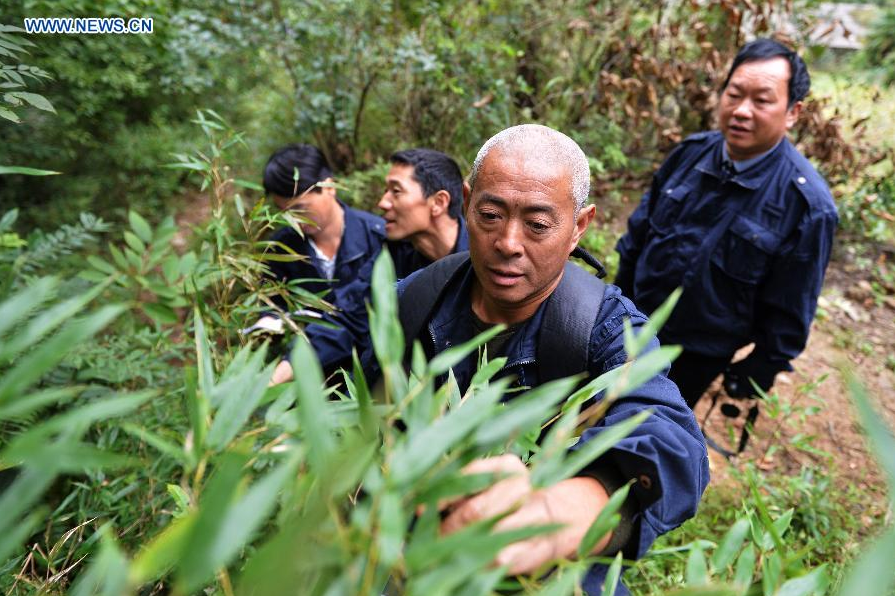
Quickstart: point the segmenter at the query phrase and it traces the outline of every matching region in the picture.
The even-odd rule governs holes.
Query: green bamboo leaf
[[[476,387],[490,381],[492,377],[504,367],[508,359],[505,357],[499,357],[488,361],[484,366],[480,366],[470,381],[470,387]]]
[[[157,302],[147,302],[140,305],[141,310],[154,321],[159,325],[172,325],[178,323],[178,318],[176,313],[170,306]]]
[[[696,545],[690,552],[687,562],[685,576],[687,584],[692,585],[704,585],[708,583],[708,573],[706,559],[703,550]]]
[[[613,382],[607,390],[611,395],[624,396],[632,394],[636,389],[644,384],[670,365],[681,352],[680,346],[663,346],[638,357],[633,361],[623,365],[624,372],[620,372],[612,378]]]
[[[296,371],[295,377],[292,382],[296,388],[298,405],[297,410],[301,426],[301,432],[308,450],[308,459],[311,466],[318,474],[328,473],[328,463],[331,457],[336,451],[337,447],[333,433],[334,422],[324,394],[322,390],[324,386],[322,371],[314,351],[305,337],[298,337],[290,359]]]
[[[652,414],[652,410],[645,410],[621,422],[605,428],[585,442],[577,444],[565,460],[554,469],[544,471],[542,467],[536,465],[532,471],[532,485],[540,487],[550,486],[575,475],[613,447],[621,440],[626,437],[645,421]]]
[[[138,254],[142,254],[146,252],[146,246],[136,235],[129,231],[125,231],[123,234],[124,239],[127,244],[134,252]]]
[[[50,112],[55,113],[55,110],[50,102],[43,96],[35,93],[16,91],[8,94],[18,98],[38,109]]]
[[[61,172],[17,166],[0,166],[0,175],[17,174],[35,176],[59,175]],[[14,122],[18,122],[17,116],[15,119],[8,117],[8,114],[14,114],[0,107],[0,116],[6,117]]]
[[[780,554],[783,550],[779,549],[765,555],[762,561],[762,585],[765,596],[775,596],[781,580],[783,565],[782,559]]]
[[[441,375],[461,361],[465,358],[479,346],[483,345],[507,327],[501,325],[496,325],[477,335],[466,342],[443,351],[434,357],[429,363],[429,373],[433,376]]]
[[[556,409],[555,405],[564,400],[581,379],[581,375],[550,382],[530,390],[508,403],[500,405],[498,411],[487,425],[483,425],[475,432],[475,443],[483,448],[501,443],[518,433],[545,422]]]
[[[13,555],[16,550],[20,549],[25,542],[35,531],[44,519],[48,512],[48,508],[44,507],[40,507],[28,513],[24,519],[12,516],[11,512],[4,511],[4,515],[7,519],[7,525],[0,521],[0,529],[4,529],[0,536],[0,560],[6,560]]]
[[[58,278],[44,277],[35,280],[23,289],[8,298],[0,304],[0,339],[10,329],[22,321],[27,320],[30,315],[52,298],[59,283]]]
[[[126,271],[130,269],[130,265],[124,255],[118,247],[111,243],[109,243],[108,246],[110,254],[120,270]]]
[[[537,596],[571,596],[576,593],[576,589],[579,586],[584,570],[580,565],[569,566],[553,573],[549,580],[541,589],[536,592]],[[614,586],[612,586],[610,591],[614,591]]]
[[[19,212],[17,208],[13,208],[3,214],[0,218],[0,232],[11,230],[13,225],[17,219]]]
[[[602,587],[602,594],[605,596],[614,596],[617,588],[621,572],[622,560],[622,554],[620,551],[616,556],[608,571]]]
[[[119,427],[126,432],[151,446],[161,453],[183,464],[187,464],[190,458],[182,446],[178,446],[157,434],[136,424],[129,422],[125,422]]]
[[[725,535],[720,544],[713,554],[712,559],[712,567],[716,572],[720,572],[734,561],[749,533],[750,527],[748,520],[744,519],[738,519]]]
[[[734,583],[741,588],[745,589],[752,585],[756,559],[755,549],[752,544],[748,544],[737,559],[734,575]]]
[[[129,210],[128,215],[130,225],[132,230],[139,238],[139,239],[148,244],[152,242],[153,235],[151,227],[145,219],[137,212],[133,210]]]
[[[474,575],[463,585],[459,587],[459,590],[454,592],[452,596],[491,596],[494,592],[496,587],[505,574],[504,570],[499,568],[479,572]]]
[[[258,191],[260,192],[264,192],[264,186],[260,185],[255,182],[249,181],[242,179],[234,179],[233,182],[236,185],[245,188]]]
[[[0,344],[0,362],[11,360],[19,354],[35,345],[46,335],[70,319],[83,312],[86,306],[103,292],[108,285],[108,279],[107,282],[96,286],[88,291],[43,309],[40,313],[30,319],[25,327]],[[29,308],[24,312],[30,312]]]
[[[189,416],[193,447],[192,452],[195,460],[198,460],[204,449],[210,418],[210,409],[207,397],[201,392],[197,390],[198,372],[195,367],[184,367],[184,381],[185,397]]]
[[[119,596],[128,592],[128,584],[129,562],[125,554],[120,548],[106,525],[100,531],[101,535],[99,552],[92,560],[86,571],[79,574],[77,581],[70,592],[71,596]]]
[[[35,523],[39,523],[48,512],[43,508],[33,511],[38,500],[50,486],[56,475],[55,470],[32,467],[23,467],[19,472],[15,479],[0,495],[0,507],[3,514],[0,518],[0,559],[5,560],[16,549],[20,547],[22,543],[31,534],[24,531],[33,528]]]
[[[258,370],[263,364],[265,350],[258,350],[233,383],[226,383],[230,390],[226,393],[220,406],[215,413],[206,440],[209,447],[216,450],[222,449],[234,439],[258,406],[267,389],[267,381],[271,376],[277,363],[272,361],[265,369]],[[318,392],[322,386],[322,382],[317,387]],[[234,367],[239,365],[234,363]]]
[[[785,552],[785,546],[780,535],[777,531],[776,527],[771,519],[763,498],[758,489],[753,475],[749,474],[747,478],[753,498],[761,523],[764,528],[770,535],[774,545],[779,553]],[[770,547],[761,547],[765,549]],[[776,582],[773,587],[776,587]]]
[[[376,535],[380,559],[384,565],[390,566],[398,559],[402,551],[407,520],[403,510],[400,496],[391,490],[381,496],[378,533]]]
[[[846,596],[870,594],[891,594],[895,586],[895,574],[892,567],[892,554],[895,550],[895,527],[890,527],[883,535],[866,548],[850,569],[838,592],[839,596]]]
[[[206,399],[210,399],[214,389],[215,379],[212,353],[205,329],[204,322],[197,306],[194,310],[195,339],[198,377],[198,388]]]
[[[617,526],[621,519],[618,513],[628,496],[631,484],[629,483],[615,491],[589,528],[578,547],[577,552],[579,558],[584,558],[590,555],[597,543]]]
[[[48,405],[66,402],[82,392],[86,387],[79,385],[66,387],[55,387],[35,392],[19,398],[5,406],[0,407],[0,420],[7,420],[24,417]]]
[[[15,123],[21,123],[21,119],[12,111],[6,108],[0,107],[0,117],[6,119]],[[28,173],[26,172],[0,172],[0,174],[7,173]]]
[[[107,261],[95,255],[88,255],[86,259],[89,264],[99,271],[106,274],[111,275],[117,274],[117,269]]]
[[[425,487],[419,494],[416,500],[416,504],[427,504],[436,505],[440,500],[459,496],[475,494],[491,486],[502,479],[511,476],[510,474],[498,474],[484,473],[482,474],[451,474],[441,478]]]
[[[382,250],[374,263],[371,287],[373,310],[370,315],[370,331],[376,356],[384,369],[390,364],[402,362],[405,345],[403,333],[399,323],[397,311],[397,296],[395,286],[395,275],[394,266],[388,251]]]
[[[871,403],[870,398],[865,388],[851,371],[846,370],[843,374],[855,405],[859,418],[873,448],[873,452],[883,471],[889,488],[890,508],[895,509],[895,437],[885,423],[885,418],[877,414]]]
[[[783,583],[776,595],[777,596],[811,596],[815,594],[824,594],[829,585],[830,581],[826,571],[826,565],[822,565],[802,576],[790,579]]]
[[[169,525],[142,550],[137,554],[130,569],[129,577],[131,585],[140,585],[157,579],[164,575],[178,562],[193,531],[198,517],[198,513],[192,513],[186,516],[177,518]]]
[[[59,332],[17,360],[15,365],[0,378],[0,405],[21,395],[45,374],[55,367],[72,348],[91,337],[104,328],[124,310],[120,305],[104,307],[84,318],[71,321]]]
[[[218,559],[218,541],[222,539],[227,512],[233,502],[236,491],[242,478],[242,471],[249,458],[248,454],[229,451],[222,455],[214,472],[203,492],[195,521],[183,546],[177,565],[175,588],[179,593],[193,593],[214,577],[220,566]]]
[[[509,385],[509,379],[501,379],[471,396],[459,407],[417,433],[393,451],[389,467],[394,481],[399,485],[411,482],[425,473],[452,447],[490,417],[494,410],[494,406]]]
[[[373,409],[372,397],[368,386],[361,362],[356,350],[353,350],[352,354],[353,366],[353,378],[351,378],[352,390],[348,393],[358,402],[358,415],[362,431],[367,437],[372,437],[376,431],[377,427],[377,421]],[[348,382],[348,376],[346,373],[346,382]]]
[[[224,514],[217,539],[211,544],[210,566],[215,569],[226,567],[245,547],[269,518],[274,509],[283,486],[295,476],[300,459],[294,456],[280,464],[266,475],[254,483]]]

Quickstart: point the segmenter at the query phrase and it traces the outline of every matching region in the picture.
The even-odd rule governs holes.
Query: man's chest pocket
[[[711,262],[722,270],[725,274],[734,279],[749,284],[758,284],[766,274],[772,258],[778,249],[781,240],[778,234],[739,214],[735,218],[729,228],[722,236],[711,257]]]
[[[681,214],[684,204],[684,200],[689,193],[690,189],[689,185],[679,185],[677,186],[670,186],[661,190],[660,194],[654,202],[649,214],[649,220],[651,228],[658,234],[663,235],[669,233],[674,225],[678,220]]]

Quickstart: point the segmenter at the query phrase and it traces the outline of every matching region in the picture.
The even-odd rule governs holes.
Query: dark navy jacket
[[[678,285],[685,289],[676,309],[660,334],[662,342],[681,344],[685,349],[708,356],[731,357],[737,349],[755,341],[756,351],[785,368],[804,348],[829,258],[838,216],[826,182],[785,137],[769,154],[745,170],[726,177],[721,167],[724,138],[719,131],[693,135],[675,148],[653,178],[652,186],[630,218],[628,232],[617,244],[620,260],[616,283],[645,313],[654,311]]]
[[[695,514],[702,494],[709,480],[708,460],[704,441],[693,414],[683,401],[676,386],[662,373],[610,407],[606,417],[582,434],[581,441],[587,441],[611,426],[648,408],[654,412],[644,423],[595,462],[595,466],[609,466],[624,479],[638,479],[631,489],[637,504],[632,538],[622,551],[629,557],[641,557],[658,536],[676,527]],[[591,364],[588,373],[594,378],[626,362],[623,334],[623,321],[628,318],[636,331],[648,321],[615,286],[607,285],[602,305],[594,305],[599,311],[590,339]],[[470,292],[474,273],[470,269],[446,288],[426,331],[420,333],[420,339],[430,355],[463,343],[476,335],[471,308]],[[503,349],[508,363],[498,376],[514,375],[516,386],[533,387],[539,385],[536,344],[546,302],[519,328]],[[465,392],[476,370],[477,359],[474,353],[453,369],[460,391]],[[608,567],[598,565],[590,570],[583,584],[588,594],[597,595]],[[400,295],[414,276],[397,285]],[[658,342],[654,339],[649,349],[658,348]],[[617,594],[625,593],[620,585]]]
[[[347,285],[356,279],[364,268],[376,258],[385,240],[384,220],[380,217],[348,207],[339,200],[340,205],[344,211],[344,226],[341,243],[337,252],[334,276],[331,281],[326,280],[319,259],[307,239],[291,228],[282,228],[274,233],[270,240],[286,245],[297,254],[307,256],[308,260],[284,262],[267,261],[273,277],[278,280],[287,281],[298,279],[313,279],[321,281],[305,282],[302,287],[309,292],[318,293],[325,293],[324,298],[334,303],[338,301],[338,297],[330,294],[331,291]],[[280,253],[286,253],[280,248],[273,248]]]
[[[370,301],[370,286],[372,278],[372,269],[375,259],[375,254],[358,273],[353,282],[336,290],[336,304],[338,311],[335,315],[324,315],[325,320],[338,328],[314,324],[308,325],[304,330],[321,363],[325,373],[329,374],[341,367],[350,367],[353,347],[361,355],[370,347],[370,338],[366,304]],[[432,263],[425,256],[415,250],[409,241],[385,241],[394,263],[397,279],[401,279]],[[464,220],[461,217],[457,240],[451,254],[468,250],[468,236]]]

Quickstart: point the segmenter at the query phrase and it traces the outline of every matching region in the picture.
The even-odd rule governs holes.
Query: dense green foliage
[[[862,52],[861,59],[864,64],[878,70],[881,74],[885,83],[890,84],[895,82],[895,9],[887,8],[881,15],[879,19],[874,25],[867,39],[866,44]]]
[[[275,147],[298,140],[318,144],[342,176],[367,169],[399,147],[430,146],[446,151],[467,167],[482,140],[508,124],[535,120],[567,131],[586,149],[599,181],[610,182],[648,168],[673,144],[687,134],[710,126],[714,95],[729,58],[745,36],[744,18],[752,14],[756,33],[769,32],[780,6],[742,1],[709,4],[672,3],[659,9],[653,2],[589,3],[571,0],[555,3],[490,1],[479,5],[460,2],[282,2],[265,0],[168,3],[142,0],[120,7],[118,2],[20,0],[5,5],[2,17],[15,25],[25,16],[141,16],[154,18],[153,35],[109,36],[43,35],[29,51],[28,62],[48,74],[36,89],[52,103],[58,114],[23,110],[24,127],[0,120],[0,163],[25,164],[66,173],[64,179],[7,177],[0,186],[0,203],[20,205],[22,223],[47,229],[66,223],[85,209],[122,222],[131,207],[161,213],[184,197],[182,172],[161,169],[172,153],[196,148],[189,121],[197,107],[211,108],[245,132],[246,145],[233,163],[243,178],[256,179],[266,157]],[[853,173],[855,156],[830,161],[825,152],[839,140],[823,119],[799,130],[801,140],[836,177]],[[376,187],[363,189],[363,204],[372,204]]]

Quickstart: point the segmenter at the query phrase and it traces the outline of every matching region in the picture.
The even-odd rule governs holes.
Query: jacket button
[[[672,190],[674,189],[670,188],[666,190],[666,194],[670,194],[674,191]]]
[[[648,491],[652,488],[652,482],[651,478],[647,475],[643,474],[638,479],[640,484],[644,489]]]
[[[807,181],[805,177],[801,176],[797,178],[797,182],[801,185],[804,185]]]

